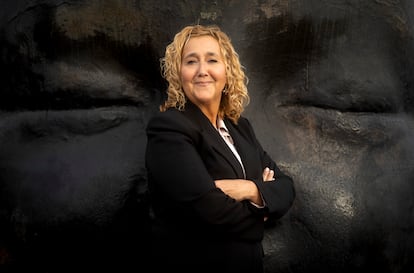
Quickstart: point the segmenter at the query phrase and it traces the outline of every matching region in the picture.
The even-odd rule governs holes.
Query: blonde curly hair
[[[240,63],[238,54],[234,48],[229,37],[217,26],[210,26],[195,25],[184,27],[181,31],[176,34],[173,41],[166,47],[165,56],[160,60],[162,76],[168,81],[167,98],[163,105],[160,106],[160,110],[164,111],[172,107],[181,111],[185,109],[186,97],[182,87],[180,73],[181,69],[183,48],[191,37],[210,36],[218,41],[225,65],[227,81],[226,90],[223,94],[220,104],[218,116],[221,118],[227,118],[236,123],[250,99],[248,93],[247,86],[248,80]]]

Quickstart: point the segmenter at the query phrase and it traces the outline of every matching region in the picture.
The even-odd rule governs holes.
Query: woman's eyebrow
[[[199,55],[198,53],[192,52],[188,54],[183,57],[183,59],[191,57],[198,57]],[[218,56],[220,55],[214,52],[208,52],[204,55],[210,56],[208,57],[213,56]]]
[[[183,56],[183,59],[193,57],[198,57],[198,54],[194,52],[193,52],[191,53],[190,53],[186,55]]]

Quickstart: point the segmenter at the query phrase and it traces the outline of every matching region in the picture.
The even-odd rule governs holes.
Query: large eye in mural
[[[4,33],[4,64],[9,68],[5,71],[3,95],[5,99],[1,100],[1,108],[6,109],[44,109],[48,110],[73,109],[82,109],[100,106],[125,105],[136,106],[147,106],[155,95],[155,89],[162,87],[158,66],[158,57],[152,42],[152,38],[139,10],[135,8],[108,2],[104,5],[80,3],[65,4],[53,6],[36,5],[16,14],[9,14]]]

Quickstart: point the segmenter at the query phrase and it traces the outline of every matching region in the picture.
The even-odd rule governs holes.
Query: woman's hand
[[[223,179],[221,180],[215,180],[216,187],[219,188],[226,194],[238,201],[247,200],[259,206],[263,206],[264,204],[260,193],[256,185],[253,181],[249,180],[239,179]],[[274,171],[266,167],[263,172],[262,176],[264,182],[269,182],[275,180]]]
[[[267,167],[266,167],[263,172],[263,181],[266,182],[272,181],[275,180],[274,173],[274,171],[270,169]]]
[[[248,180],[240,179],[223,179],[221,180],[217,180],[215,181],[216,187],[220,188],[224,193],[237,200],[238,201],[247,200],[245,199],[251,200],[251,198],[257,194],[258,194],[258,190],[256,186],[253,181]]]

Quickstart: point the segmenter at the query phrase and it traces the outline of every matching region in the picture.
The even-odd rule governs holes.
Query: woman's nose
[[[200,62],[198,70],[198,76],[203,76],[208,75],[207,69],[207,65],[203,62]]]

